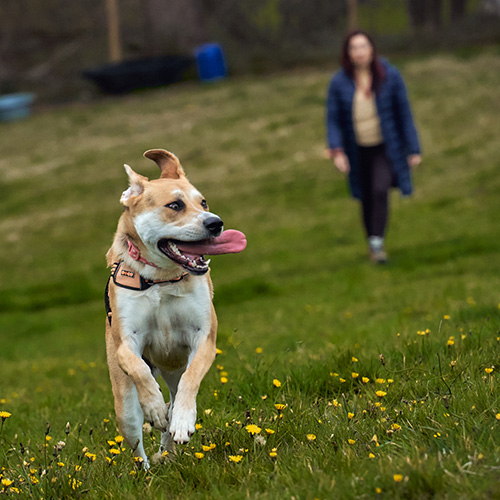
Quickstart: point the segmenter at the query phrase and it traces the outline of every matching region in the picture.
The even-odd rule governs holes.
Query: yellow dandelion
[[[276,432],[272,429],[266,428],[265,431],[268,435],[271,435],[275,433]]]
[[[496,417],[497,420],[500,420],[500,413],[497,413],[495,417]]]
[[[261,354],[263,351],[262,347],[257,347],[255,350],[255,351],[257,354]]]
[[[446,314],[443,316],[443,319],[448,320],[450,319],[450,315]]]
[[[488,374],[490,374],[494,371],[494,367],[490,367],[492,368],[485,368],[485,372]]]
[[[216,354],[220,355],[221,354],[224,352],[220,349],[218,347],[216,350]]]
[[[378,392],[377,390],[375,394],[379,397],[381,398],[385,396],[386,396],[387,393],[385,391],[379,390]]]
[[[0,411],[0,419],[1,417],[3,421],[8,418],[10,418],[12,414],[10,412],[6,411]]]
[[[220,382],[223,384],[226,384],[228,382],[228,378],[223,376],[223,377],[220,378]]]
[[[162,458],[166,458],[169,454],[169,452],[167,451],[163,451],[163,453],[161,455]]]
[[[195,423],[195,429],[198,430],[202,429],[202,424],[197,423],[196,425]]]
[[[376,487],[375,490],[375,491],[377,494],[381,494],[382,493],[382,489],[380,487]]]
[[[200,460],[204,457],[204,453],[199,452],[195,452],[195,454],[194,454],[196,458]]]
[[[136,475],[136,471],[134,470],[133,470],[129,472],[129,475],[134,476]]]
[[[366,384],[369,383],[370,379],[367,377],[362,377],[362,382]]]
[[[349,420],[350,419],[351,419],[355,416],[354,413],[350,412],[349,411],[347,415]]]
[[[280,380],[276,379],[273,380],[273,385],[278,388],[281,387],[282,384],[281,384]]]
[[[118,444],[122,443],[124,441],[124,437],[120,435],[119,435],[114,438],[114,439]]]
[[[64,467],[65,464],[62,462],[57,462],[57,465],[60,467]]]
[[[356,442],[356,440],[352,439],[348,439],[348,444],[351,445],[355,444]]]
[[[395,423],[391,425],[391,428],[394,430],[400,430],[401,428],[401,426],[399,424]]]
[[[249,433],[253,435],[258,434],[261,432],[261,428],[254,424],[250,424],[245,427],[245,428],[247,431]]]
[[[339,377],[339,381],[342,383],[345,383],[346,381],[346,379],[340,378]]]
[[[453,346],[455,342],[454,341],[454,340],[450,338],[449,340],[448,338],[447,345],[448,347]]]
[[[394,474],[393,478],[395,482],[401,482],[403,479],[403,475],[401,474]]]
[[[111,440],[107,440],[107,443],[110,447],[115,446],[118,444],[115,441]]]
[[[386,380],[382,378],[378,378],[374,381],[379,384],[383,384],[387,381]]]
[[[136,456],[134,457],[133,458],[134,462],[138,463],[142,463],[143,462],[143,458],[141,457]]]
[[[103,421],[103,423],[108,423],[111,421],[107,418],[104,418]]]
[[[277,453],[278,452],[274,451],[276,449],[273,449],[273,451],[269,452],[269,456],[272,458],[276,458],[277,457]]]
[[[353,355],[351,361],[354,362],[358,362],[359,360],[355,357]]]
[[[316,440],[316,435],[312,434],[307,434],[306,437],[308,441],[312,441]]]
[[[394,380],[392,379],[387,379],[387,383],[390,384],[394,383]]]
[[[15,481],[6,478],[1,480],[1,484],[5,487],[9,487]]]
[[[278,412],[282,411],[286,408],[286,404],[283,404],[277,403],[273,406],[275,406],[276,410],[278,410]]]
[[[375,458],[375,455],[373,453],[369,453],[368,457],[371,459]]]
[[[96,454],[93,454],[87,451],[86,453],[85,451],[85,457],[91,462],[95,461],[96,459]]]
[[[342,405],[343,404],[339,403],[335,398],[332,403],[334,407],[341,407]]]
[[[352,372],[352,378],[356,378],[360,375],[358,374],[360,373]]]
[[[242,455],[229,455],[229,459],[231,462],[238,463],[242,461],[243,457]]]
[[[52,437],[48,435],[46,436],[45,437],[46,442],[49,442],[52,438]]]
[[[112,448],[109,450],[109,454],[110,453],[114,455],[117,455],[121,453],[121,451],[117,448]]]

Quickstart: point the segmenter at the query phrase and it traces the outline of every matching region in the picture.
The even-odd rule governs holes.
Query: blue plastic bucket
[[[203,81],[212,81],[222,79],[227,76],[227,70],[223,51],[219,44],[215,43],[209,43],[200,46],[195,49],[195,55],[199,77]]]
[[[34,95],[30,93],[17,93],[13,94],[8,94],[0,97],[0,121],[11,121],[23,118],[29,116],[31,111],[30,106],[34,99]]]

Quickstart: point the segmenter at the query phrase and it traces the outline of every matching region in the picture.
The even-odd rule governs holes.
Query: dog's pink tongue
[[[246,237],[242,232],[235,230],[225,230],[220,236],[202,241],[190,243],[186,242],[176,242],[177,247],[183,252],[198,255],[213,255],[233,253],[238,253],[244,250],[247,244]]]

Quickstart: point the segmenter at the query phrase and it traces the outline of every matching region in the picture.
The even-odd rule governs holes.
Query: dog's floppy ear
[[[120,199],[120,201],[124,206],[128,206],[130,198],[136,197],[142,194],[144,190],[144,186],[146,182],[149,182],[147,178],[136,173],[132,169],[129,165],[125,164],[124,167],[126,171],[129,178],[130,187],[125,191],[123,193]]]
[[[149,159],[155,161],[161,170],[161,174],[160,178],[179,179],[185,175],[182,167],[178,159],[174,154],[162,149],[152,149],[145,152],[144,156]]]

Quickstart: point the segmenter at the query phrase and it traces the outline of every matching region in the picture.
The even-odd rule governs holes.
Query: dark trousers
[[[383,237],[387,226],[389,207],[389,191],[391,186],[395,185],[395,176],[391,166],[391,162],[386,153],[384,144],[368,147],[358,146],[359,176],[362,193],[362,209],[363,221],[367,236],[378,236]]]

